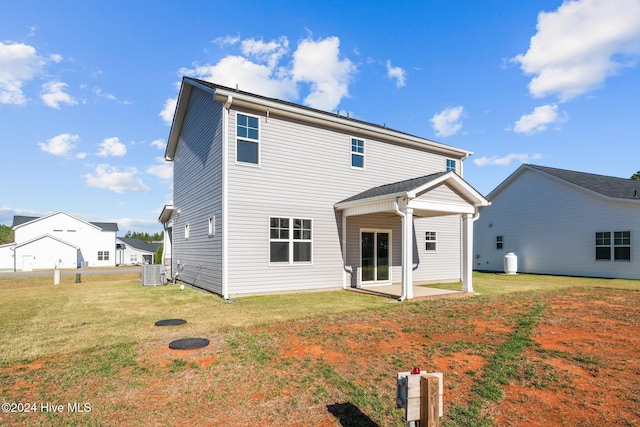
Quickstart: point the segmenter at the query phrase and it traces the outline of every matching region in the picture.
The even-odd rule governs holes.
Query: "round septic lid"
[[[204,338],[186,338],[173,341],[169,344],[169,349],[196,349],[205,347],[209,345],[209,340]]]
[[[164,319],[166,320],[162,320],[155,322],[155,326],[172,326],[181,325],[186,323],[186,320],[180,319]]]

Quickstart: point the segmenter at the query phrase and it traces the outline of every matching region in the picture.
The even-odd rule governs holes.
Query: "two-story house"
[[[164,251],[171,256],[172,277],[225,297],[259,293],[373,286],[402,282],[402,298],[412,298],[414,283],[462,281],[462,290],[471,292],[473,222],[478,209],[489,202],[463,179],[463,161],[472,153],[370,123],[185,77],[182,84],[164,157],[174,165],[174,197],[172,206],[165,206],[159,219],[172,246]]]
[[[110,267],[115,266],[116,233],[118,229],[117,223],[93,222],[87,222],[64,212],[55,212],[41,217],[23,216],[14,216],[12,227],[15,234],[15,243],[0,246],[0,269],[16,271],[29,271],[37,269],[71,268],[90,267]]]

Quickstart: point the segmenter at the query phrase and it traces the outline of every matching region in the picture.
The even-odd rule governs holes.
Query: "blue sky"
[[[116,221],[122,231],[162,231],[157,219],[161,208],[172,201],[171,164],[162,160],[181,77],[187,75],[329,111],[336,112],[475,152],[465,163],[465,179],[485,196],[523,162],[628,178],[640,168],[640,0],[422,1],[287,1],[253,2],[35,1],[5,2],[0,19],[0,146],[4,155],[4,180],[0,192],[0,224],[10,225],[14,215],[39,215],[62,210],[88,221]]]

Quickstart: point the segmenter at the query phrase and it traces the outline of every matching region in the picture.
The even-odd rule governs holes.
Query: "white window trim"
[[[208,218],[208,235],[210,236],[214,236],[216,232],[216,219],[215,215],[213,215]]]
[[[445,171],[452,171],[456,172],[457,170],[458,163],[457,162],[455,159],[446,159],[445,162]],[[450,169],[448,164],[449,162],[453,162],[454,169]]]
[[[260,116],[245,113],[241,112],[236,112],[235,118],[235,122],[234,141],[233,140],[234,147],[235,163],[236,165],[254,167],[260,167],[262,159],[262,145],[261,140],[262,130],[262,126],[260,122]],[[258,140],[246,137],[239,138],[237,134],[238,122],[238,115],[242,115],[255,118],[258,120]],[[254,163],[244,162],[238,160],[238,139],[240,139],[258,144],[258,163]]]
[[[438,251],[438,246],[439,248],[438,241],[438,233],[437,231],[425,230],[425,244],[424,248],[426,253],[430,253],[430,254],[439,252]],[[435,243],[435,248],[434,250],[430,250],[426,248],[426,243],[431,242]],[[433,233],[434,235],[434,240],[427,240],[426,232],[427,233]]]
[[[365,139],[354,137],[349,138],[349,162],[351,169],[356,170],[366,170],[366,149],[367,143]],[[353,151],[353,140],[362,141],[363,145],[363,153],[357,153]],[[362,157],[362,161],[363,165],[362,167],[353,166],[353,162],[352,158],[354,155]]]
[[[358,280],[361,286],[365,287],[370,286],[375,286],[389,284],[393,283],[393,253],[392,249],[393,245],[392,229],[381,229],[361,228],[359,232],[359,239],[358,243],[359,251],[359,260],[358,258],[359,267]],[[372,281],[362,281],[362,234],[366,232],[381,233],[389,233],[389,280],[379,281],[375,279]],[[375,273],[373,277],[378,276]],[[376,267],[376,272],[377,274],[377,265]]]
[[[274,215],[268,217],[267,252],[268,266],[282,266],[309,265],[313,265],[314,255],[314,247],[313,243],[315,234],[314,227],[314,220],[310,218],[281,215],[283,216]],[[270,237],[271,225],[271,220],[275,218],[289,219],[289,239],[273,239]],[[272,262],[270,258],[271,242],[288,242],[289,246],[289,260],[286,262]],[[305,220],[311,221],[311,239],[293,239],[293,223],[294,219]],[[293,250],[294,242],[307,242],[311,243],[311,261],[293,261]]]
[[[616,231],[612,232],[612,260],[615,262],[632,262],[631,250],[632,246],[631,241],[631,230],[623,230],[621,231]],[[615,249],[621,247],[629,247],[629,259],[616,259],[615,253]],[[629,244],[616,244],[615,239],[615,233],[629,233]]]

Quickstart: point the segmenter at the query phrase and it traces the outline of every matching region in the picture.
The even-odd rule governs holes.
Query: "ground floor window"
[[[611,261],[613,254],[613,261],[630,261],[631,257],[631,242],[630,231],[620,231],[608,232],[595,232],[595,238],[596,260]]]
[[[496,236],[496,249],[498,250],[502,250],[503,248],[503,236]]]
[[[426,243],[425,248],[427,252],[435,252],[436,250],[436,232],[431,231],[427,231],[426,233],[425,231],[425,239]]]
[[[269,221],[269,257],[270,263],[310,263],[312,260],[312,219],[307,219],[295,218],[271,217]]]
[[[98,260],[101,261],[108,261],[109,259],[109,251],[98,251]]]
[[[135,263],[138,262],[137,255],[130,255],[130,261],[131,263]]]

